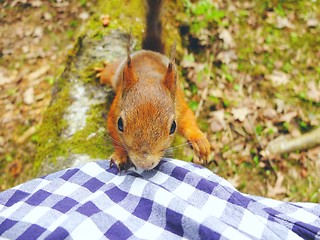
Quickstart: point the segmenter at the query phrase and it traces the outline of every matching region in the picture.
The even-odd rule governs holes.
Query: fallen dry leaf
[[[226,129],[226,124],[225,120],[224,109],[216,111],[215,111],[211,113],[212,117],[210,123],[211,121],[210,127],[213,132],[218,132]]]
[[[305,167],[301,167],[300,172],[300,174],[302,178],[306,178],[308,175],[308,171]]]
[[[13,177],[18,177],[22,171],[22,164],[20,160],[17,159],[13,161],[8,164],[7,164],[6,168],[6,172],[12,176]]]
[[[53,20],[52,19],[53,17],[51,13],[50,12],[46,12],[43,14],[43,18],[47,21]]]
[[[241,107],[243,108],[233,109],[232,108],[231,112],[233,115],[235,120],[239,120],[240,122],[244,122],[247,116],[250,112],[250,110],[246,107]]]
[[[308,82],[308,87],[307,98],[313,101],[314,102],[320,102],[320,88],[319,83],[317,86],[315,82],[316,81],[312,81]]]
[[[276,111],[279,113],[280,113],[284,112],[286,109],[287,108],[284,101],[281,99],[277,98],[274,100],[276,104],[277,109],[276,107]]]
[[[263,116],[269,119],[273,119],[273,118],[277,117],[277,113],[275,109],[271,108],[267,108],[263,110]]]
[[[29,105],[33,104],[35,100],[34,93],[34,88],[32,87],[30,87],[24,92],[23,97],[23,102],[28,105]]]
[[[256,105],[252,107],[255,109],[256,109],[256,107],[260,108],[264,108],[262,109],[266,108],[267,104],[268,103],[266,99],[260,98],[258,98],[254,100],[254,105]]]
[[[31,82],[38,79],[43,76],[50,70],[50,66],[49,65],[45,65],[41,67],[37,69],[38,70],[32,72],[26,76],[26,79]]]
[[[278,17],[276,18],[277,24],[277,26],[279,29],[286,28],[284,27],[288,28],[293,29],[296,27],[285,17],[276,16]]]
[[[239,187],[240,181],[240,176],[238,175],[234,175],[234,176],[227,179],[229,183],[232,183],[230,184],[236,188]]]
[[[235,44],[231,34],[227,29],[223,29],[219,34],[219,38],[224,41],[224,46],[227,48],[231,48],[235,46]]]
[[[90,16],[88,12],[85,11],[79,14],[79,18],[82,20],[87,20],[89,17]]]
[[[221,89],[215,88],[211,90],[210,91],[210,96],[213,96],[217,98],[222,98],[223,97],[223,93]]]
[[[34,30],[33,35],[35,37],[42,38],[43,36],[43,28],[41,26],[37,26]]]
[[[245,144],[243,143],[237,143],[239,144],[234,144],[236,145],[232,146],[232,150],[235,152],[243,152],[243,151],[245,148]]]
[[[246,133],[250,134],[250,135],[254,134],[254,127],[251,122],[247,119],[245,119],[245,121],[243,123],[243,127]]]
[[[218,56],[217,54],[217,59],[224,63],[228,64],[234,60],[238,59],[237,58],[237,55],[235,51],[233,50],[226,50],[228,51],[223,51],[219,52]]]
[[[318,147],[314,147],[316,148],[310,149],[307,153],[307,155],[309,159],[315,162],[320,162],[320,146]]]
[[[266,76],[267,79],[272,81],[272,82],[275,86],[284,85],[288,83],[289,81],[289,76],[285,73],[281,71],[275,70],[272,73],[272,74]]]
[[[0,67],[0,86],[10,83],[16,82],[18,80],[16,72],[11,71],[10,74],[8,70],[2,67]]]
[[[42,6],[43,2],[42,4],[42,1],[38,0],[34,0],[30,1],[31,6],[34,7],[38,7]]]
[[[308,19],[306,24],[307,24],[308,27],[317,27],[319,24],[319,22],[317,18],[313,17],[312,17]]]
[[[274,186],[271,186],[269,183],[267,187],[268,191],[268,197],[273,198],[277,196],[278,195],[287,193],[286,192],[286,188],[282,186],[284,179],[284,175],[280,172],[277,173],[277,178],[276,182]]]
[[[280,122],[291,122],[292,119],[297,116],[297,112],[290,112],[288,113],[287,113],[281,116],[279,119]]]

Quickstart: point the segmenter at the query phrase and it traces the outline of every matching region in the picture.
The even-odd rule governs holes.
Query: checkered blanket
[[[320,205],[308,203],[287,203],[270,199],[240,193],[225,180],[217,176],[208,170],[193,164],[171,159],[164,159],[155,170],[140,172],[129,171],[120,175],[115,167],[109,168],[109,161],[100,161],[88,163],[81,166],[60,171],[41,178],[36,179],[0,193],[0,237],[11,239],[153,239],[289,239],[320,239]]]

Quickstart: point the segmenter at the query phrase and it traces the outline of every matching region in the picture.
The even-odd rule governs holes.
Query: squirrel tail
[[[162,41],[162,31],[161,14],[162,0],[146,0],[148,8],[148,9],[146,17],[146,31],[142,44],[142,48],[146,50],[150,50],[164,54],[164,45]]]

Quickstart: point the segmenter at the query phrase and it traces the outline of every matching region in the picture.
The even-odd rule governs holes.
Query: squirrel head
[[[170,62],[164,74],[156,73],[135,73],[130,56],[129,56],[123,70],[123,77],[120,91],[122,95],[120,103],[120,112],[116,119],[117,128],[121,141],[125,148],[132,163],[138,168],[146,170],[154,168],[163,156],[166,149],[170,146],[177,128],[175,103],[176,87],[176,73],[174,63]]]

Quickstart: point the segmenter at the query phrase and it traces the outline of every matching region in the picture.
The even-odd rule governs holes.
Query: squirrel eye
[[[170,135],[171,135],[175,132],[176,128],[176,123],[177,122],[173,121],[170,129]]]
[[[122,118],[120,117],[118,120],[117,124],[118,126],[118,130],[122,132],[124,131],[123,122]]]

